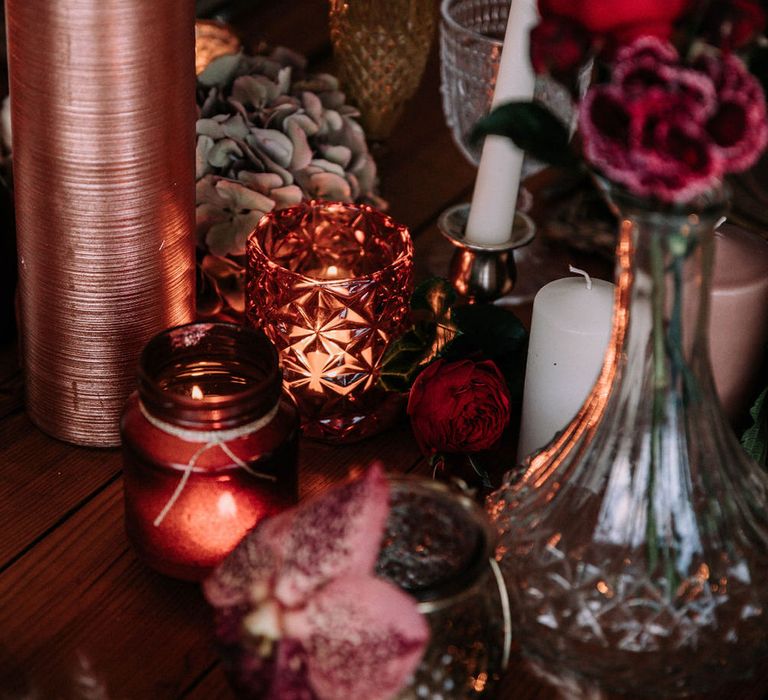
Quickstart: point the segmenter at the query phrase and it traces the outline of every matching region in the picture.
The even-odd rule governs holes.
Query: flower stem
[[[655,481],[661,461],[661,433],[665,417],[665,396],[668,385],[665,350],[664,314],[665,300],[665,267],[661,240],[659,236],[651,235],[650,246],[650,257],[652,281],[651,300],[653,357],[653,400],[651,434],[651,445],[648,484],[647,540],[649,573],[653,574],[658,562],[659,544],[658,540],[659,534],[655,516],[654,505]]]

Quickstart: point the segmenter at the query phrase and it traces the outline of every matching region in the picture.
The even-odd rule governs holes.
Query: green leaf
[[[486,135],[496,135],[508,137],[520,148],[534,157],[551,165],[564,166],[576,166],[579,162],[570,147],[570,135],[567,126],[543,105],[536,102],[517,102],[503,103],[476,124],[471,137],[475,141]]]
[[[750,414],[753,420],[753,425],[745,431],[741,439],[741,444],[749,455],[759,464],[764,467],[768,466],[767,462],[768,452],[768,388],[765,388],[760,394],[750,411]]]
[[[419,323],[409,330],[402,336],[390,344],[383,359],[379,379],[379,383],[385,390],[404,393],[409,391],[411,386],[427,357],[434,343],[437,332],[437,324],[432,323]]]
[[[452,314],[452,319],[460,334],[447,345],[442,354],[447,359],[458,359],[478,354],[494,362],[504,376],[511,393],[513,400],[521,400],[525,370],[527,347],[527,333],[521,322],[512,312],[493,305],[476,304],[454,308]]]
[[[438,277],[433,277],[419,284],[415,289],[411,298],[411,308],[415,311],[427,311],[431,313],[436,321],[446,316],[450,308],[456,302],[456,294],[448,280]]]

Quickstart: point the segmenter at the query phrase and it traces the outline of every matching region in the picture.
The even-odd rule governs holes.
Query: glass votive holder
[[[226,323],[194,323],[163,331],[146,345],[139,360],[138,389],[128,400],[121,423],[123,449],[126,532],[141,560],[167,576],[199,581],[232,550],[245,533],[266,517],[298,502],[297,451],[299,418],[293,402],[283,394],[276,350],[262,332]]]
[[[441,87],[443,112],[455,144],[470,164],[478,165],[483,143],[473,143],[470,135],[477,121],[489,112],[493,98],[510,6],[509,0],[440,0],[440,55]],[[571,120],[573,108],[568,91],[548,76],[536,76],[534,97],[567,123]],[[530,175],[543,167],[539,161],[526,157],[523,168],[524,176]]]
[[[401,399],[377,386],[382,359],[388,346],[405,328],[413,286],[413,249],[408,229],[370,206],[312,201],[270,213],[262,218],[249,239],[246,302],[247,319],[255,327],[262,328],[279,350],[285,387],[298,404],[305,436],[332,442],[350,441],[370,436],[390,424],[399,410]]]
[[[377,565],[377,574],[391,581],[414,597],[430,628],[430,640],[421,662],[407,687],[397,695],[396,700],[418,700],[422,698],[468,698],[491,697],[510,656],[511,634],[507,593],[500,570],[493,557],[496,544],[496,534],[482,509],[469,497],[456,492],[443,483],[405,476],[391,478],[390,512]]]

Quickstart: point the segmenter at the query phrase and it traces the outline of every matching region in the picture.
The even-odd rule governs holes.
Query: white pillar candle
[[[465,234],[466,240],[481,245],[501,244],[510,239],[514,218],[517,195],[524,153],[508,139],[500,136],[487,136],[482,151]],[[513,100],[532,100],[535,81],[529,54],[529,32],[537,22],[536,0],[512,0],[497,78],[492,107]]]
[[[599,374],[610,335],[615,285],[601,280],[591,280],[591,287],[582,276],[555,280],[543,287],[534,298],[524,391],[518,457],[520,462],[531,453],[547,444],[576,414],[591,390]]]

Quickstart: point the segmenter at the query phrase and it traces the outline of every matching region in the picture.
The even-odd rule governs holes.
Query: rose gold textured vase
[[[139,351],[146,341],[163,328],[192,320],[194,312],[194,129],[195,112],[194,3],[188,0],[10,0],[6,4],[12,108],[15,189],[20,281],[20,316],[28,411],[34,423],[53,436],[76,444],[105,446],[119,443],[118,419],[132,385]]]

